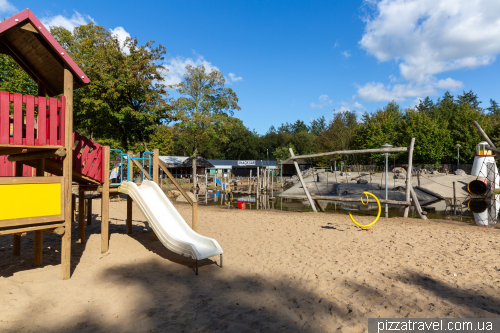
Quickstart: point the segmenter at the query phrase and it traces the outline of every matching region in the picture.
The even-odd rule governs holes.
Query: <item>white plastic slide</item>
[[[125,182],[119,186],[118,191],[129,195],[142,211],[161,242],[170,250],[178,254],[198,260],[208,258],[217,255],[222,255],[223,251],[216,240],[199,234],[192,230],[160,188],[155,182],[144,180],[140,186],[132,182]]]

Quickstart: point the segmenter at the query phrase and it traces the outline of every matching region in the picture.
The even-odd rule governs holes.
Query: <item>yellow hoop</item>
[[[375,220],[369,224],[365,225],[362,225],[356,222],[350,212],[349,215],[350,217],[353,222],[354,223],[358,226],[364,229],[368,228],[374,225],[378,220],[380,216],[381,212],[381,206],[379,201],[377,197],[373,194],[369,192],[363,192],[361,195],[361,203],[362,201],[363,205],[367,205],[369,201],[369,199],[368,195],[372,196],[377,202],[379,211]],[[365,202],[363,202],[363,195],[366,195],[367,200],[365,204]]]

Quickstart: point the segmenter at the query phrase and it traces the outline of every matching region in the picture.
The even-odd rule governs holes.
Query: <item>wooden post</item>
[[[251,194],[252,192],[251,193],[252,181],[252,169],[250,169],[249,185],[248,189],[248,193]]]
[[[454,183],[456,183],[454,180],[453,185],[453,205],[454,215],[456,215],[456,203],[457,199],[456,198],[456,184]]]
[[[159,185],[160,185],[159,180],[159,162],[158,164],[159,158],[159,149],[153,149],[154,154],[153,157],[153,182],[154,182]]]
[[[192,160],[192,173],[193,189],[196,189],[196,171],[197,167],[196,158],[196,153]]]
[[[406,194],[405,199],[408,203],[410,200],[410,190],[412,187],[411,179],[412,175],[412,163],[415,138],[412,138],[411,140],[409,149],[408,154],[408,166],[406,182]],[[409,211],[410,206],[406,206],[404,212],[404,218],[408,217]]]
[[[193,202],[192,207],[192,227],[193,231],[197,232],[197,218],[198,214],[197,210],[198,206],[198,202]]]
[[[71,195],[72,195],[71,203],[72,207],[72,213],[71,217],[72,219],[72,223],[75,222],[76,208],[76,194],[72,193]]]
[[[43,247],[43,230],[36,230],[34,233],[34,267],[38,267],[42,265]]]
[[[258,166],[257,169],[257,183],[256,190],[257,196],[259,196],[261,187],[260,186],[260,171]]]
[[[314,202],[308,190],[304,181],[298,164],[296,160],[293,160],[295,168],[296,168],[297,174],[301,183],[303,187],[303,189],[310,203],[311,207],[314,212],[317,212]],[[293,158],[294,156],[293,149],[291,148],[289,148],[290,153]]]
[[[69,279],[71,272],[71,242],[72,200],[72,173],[73,141],[73,83],[74,79],[71,70],[65,65],[64,72],[64,85],[65,107],[65,141],[66,155],[63,161],[64,195],[65,199],[64,202],[65,232],[62,237],[61,243],[61,264],[62,268],[61,275],[62,279]]]
[[[35,230],[34,245],[34,267],[38,267],[42,265],[43,243],[43,231],[39,230]],[[36,176],[39,177],[43,177],[44,175],[45,163],[45,159],[42,158],[37,160],[36,171]]]
[[[412,186],[410,189],[410,190],[414,205],[419,215],[423,220],[427,220],[427,218],[423,212],[419,203],[419,201],[413,188]]]
[[[84,189],[80,186],[79,187],[79,196],[78,194],[79,200],[78,205],[79,209],[78,220],[78,226],[80,243],[83,244],[86,242],[85,235],[85,193]]]
[[[110,162],[110,147],[105,145],[104,150],[104,164],[103,168],[104,178],[104,183],[102,186],[101,211],[101,253],[107,252],[109,248],[109,184]]]
[[[133,157],[133,153],[132,151],[128,151],[127,153],[128,169],[128,181],[133,182],[133,164],[131,159],[129,158]]]
[[[127,195],[127,215],[126,228],[126,232],[127,234],[131,234],[132,232],[132,203],[133,201],[131,197]]]
[[[92,203],[93,199],[92,198],[88,198],[90,199],[87,199],[87,225],[91,225],[92,223]]]
[[[21,236],[18,234],[13,234],[13,255],[17,256],[20,255],[21,245]],[[19,162],[15,162],[15,174],[14,172],[15,177],[22,177],[23,169],[23,163]]]

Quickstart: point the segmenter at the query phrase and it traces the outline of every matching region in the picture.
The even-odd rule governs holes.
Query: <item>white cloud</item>
[[[41,19],[41,22],[47,27],[59,26],[71,31],[77,26],[82,25],[88,24],[90,22],[94,22],[94,19],[87,15],[83,15],[76,11],[71,17],[66,17],[62,15],[58,15],[51,17],[45,17]]]
[[[334,48],[338,47],[339,45],[340,44],[336,42],[334,45]]]
[[[423,98],[419,97],[418,97],[411,102],[409,107],[412,108],[414,108],[420,104],[420,102],[424,100]]]
[[[240,77],[237,76],[233,73],[229,73],[229,79],[227,79],[228,83],[233,83],[243,80],[243,79],[240,75]]]
[[[0,0],[0,12],[3,13],[13,13],[17,11],[17,8],[11,3],[7,0]]]
[[[210,72],[213,70],[219,71],[219,69],[204,59],[202,55],[197,55],[196,59],[189,58],[185,58],[180,56],[173,58],[169,59],[165,65],[166,69],[168,69],[168,73],[166,73],[164,81],[165,85],[174,85],[182,82],[183,77],[186,72],[186,66],[189,65],[196,67],[202,64],[205,68],[206,72]]]
[[[368,83],[358,89],[359,97],[368,96],[370,101],[404,100],[409,97],[426,96],[426,94],[435,94],[437,89],[446,89],[455,90],[463,86],[462,82],[451,79],[437,80],[436,75],[444,72],[461,69],[472,69],[493,63],[500,49],[500,0],[365,0],[365,4],[374,9],[372,17],[365,17],[366,25],[364,35],[359,43],[361,47],[381,61],[394,61],[398,64],[401,76],[409,83],[385,86],[381,83]],[[391,77],[391,83],[395,82]]]
[[[498,18],[500,14],[500,2],[496,0],[384,0],[376,2],[375,18],[367,19],[365,32],[360,42],[362,47],[381,61],[395,60],[399,63],[401,74],[408,79],[413,79],[419,82],[425,81],[431,75],[437,74],[442,72],[464,68],[474,68],[492,63],[496,58],[496,54],[500,52],[500,22]]]
[[[123,47],[127,38],[131,38],[131,36],[123,27],[119,26],[114,29],[110,29],[111,34],[117,38],[122,47]],[[130,54],[130,50],[129,47],[124,47],[123,50],[126,54]]]
[[[319,99],[319,104],[317,104],[314,102],[311,103],[310,106],[312,109],[316,108],[320,109],[324,109],[326,107],[333,105],[333,101],[329,99],[329,96],[327,95],[320,95],[318,99]]]
[[[342,51],[341,54],[346,58],[348,58],[352,55],[347,51]]]
[[[362,109],[366,111],[366,107],[364,107],[361,103],[357,102],[357,101],[353,103],[349,103],[344,101],[341,101],[339,104],[342,106],[338,109],[336,109],[336,112],[341,112],[355,110],[357,109],[358,110]]]

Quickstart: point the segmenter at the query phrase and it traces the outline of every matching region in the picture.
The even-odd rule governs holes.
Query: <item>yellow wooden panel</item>
[[[0,185],[0,220],[15,219],[33,217],[57,215],[61,214],[61,183],[47,183],[45,184],[26,184]]]

